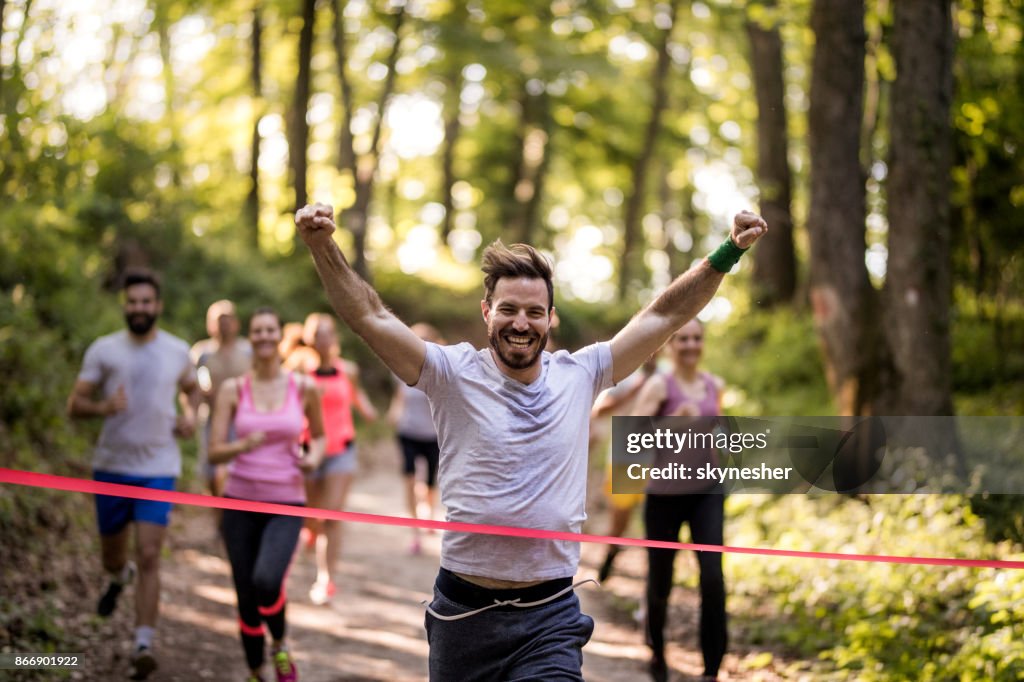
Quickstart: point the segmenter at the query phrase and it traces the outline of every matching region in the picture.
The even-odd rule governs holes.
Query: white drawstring
[[[453,621],[473,616],[496,607],[513,606],[519,608],[530,608],[551,602],[580,586],[590,582],[600,587],[600,583],[593,579],[586,579],[571,585],[556,593],[538,601],[528,602],[523,602],[518,598],[510,600],[494,600],[494,603],[465,613],[448,616],[441,615],[432,609],[426,600],[421,602],[429,613],[437,619],[445,621]]]

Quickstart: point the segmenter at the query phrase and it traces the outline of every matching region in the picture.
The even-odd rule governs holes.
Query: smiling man
[[[736,216],[729,239],[712,255],[679,277],[609,342],[593,344],[573,353],[544,351],[553,316],[552,268],[548,260],[529,245],[494,243],[483,252],[484,292],[481,311],[488,330],[489,348],[479,351],[467,343],[447,347],[424,342],[385,308],[376,292],[351,269],[332,236],[336,228],[331,207],[317,203],[297,211],[296,225],[311,254],[330,301],[339,315],[403,381],[427,393],[440,440],[440,492],[450,520],[579,533],[585,516],[588,430],[591,406],[599,392],[629,375],[664,343],[670,334],[704,307],[741,254],[768,229],[762,218],[746,211]],[[513,679],[582,680],[582,648],[592,635],[594,621],[582,613],[571,582],[579,564],[580,543],[447,532],[444,536],[440,570],[426,617],[431,680],[478,680]]]
[[[101,337],[89,346],[67,406],[70,417],[101,417],[105,421],[91,462],[95,480],[171,491],[181,471],[181,455],[175,437],[186,438],[194,432],[194,415],[201,396],[186,342],[158,328],[157,321],[162,310],[160,283],[154,273],[142,269],[126,271],[123,281],[123,310],[127,329]],[[125,586],[135,581],[136,623],[131,679],[145,679],[158,667],[152,652],[160,595],[159,561],[171,510],[170,503],[97,495],[95,501],[101,541],[102,562],[110,581],[96,608],[99,616],[110,617]],[[132,525],[135,537],[135,563],[127,559]],[[175,397],[180,397],[181,413],[176,413]]]

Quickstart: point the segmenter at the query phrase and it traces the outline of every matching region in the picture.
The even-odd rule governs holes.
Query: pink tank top
[[[241,439],[255,432],[265,432],[265,439],[257,448],[241,454],[230,463],[225,496],[257,501],[289,503],[305,503],[306,497],[303,473],[298,466],[300,451],[299,441],[304,425],[304,407],[294,376],[289,373],[284,405],[275,411],[265,412],[256,409],[253,403],[250,374],[244,375],[239,391],[239,400],[235,415],[234,426],[236,437]]]
[[[705,396],[700,402],[696,403],[701,417],[708,417],[719,416],[718,395],[718,389],[711,374],[701,371],[700,376],[705,386]],[[666,389],[666,398],[658,412],[658,416],[666,416],[672,414],[685,402],[689,402],[688,398],[684,395],[675,377],[671,374],[664,374]]]
[[[713,481],[703,481],[694,479],[689,481],[675,481],[653,480],[647,485],[646,492],[654,494],[687,494],[704,492],[715,486]],[[663,375],[666,387],[666,397],[658,411],[657,416],[667,416],[673,414],[682,404],[692,401],[684,394],[675,377],[670,372]],[[700,376],[705,386],[705,396],[696,404],[700,417],[713,417],[720,416],[718,400],[718,389],[713,378],[709,373],[701,372]],[[706,449],[695,448],[685,451],[682,460],[678,454],[671,461],[683,462],[695,470],[709,464],[714,467],[720,466],[717,450],[710,448]],[[710,420],[701,420],[700,425],[710,427]],[[666,462],[656,462],[658,466]]]

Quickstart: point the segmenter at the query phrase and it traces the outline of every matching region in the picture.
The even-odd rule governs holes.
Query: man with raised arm
[[[336,227],[331,206],[315,203],[296,212],[296,225],[311,254],[332,307],[400,379],[428,394],[441,448],[439,483],[450,521],[579,532],[585,517],[588,425],[591,405],[599,392],[629,375],[663,344],[672,333],[704,307],[743,251],[768,230],[763,219],[747,211],[736,215],[730,236],[713,254],[682,275],[629,322],[610,342],[595,343],[572,354],[543,352],[553,313],[552,269],[549,261],[529,245],[493,243],[483,252],[484,291],[480,309],[488,331],[489,349],[477,350],[467,343],[446,347],[424,342],[386,308],[375,290],[352,270],[332,237]],[[579,563],[579,543],[446,532],[442,544],[441,566],[425,622],[429,646],[429,667],[431,680],[555,679],[582,680],[582,648],[593,632],[593,620],[582,613],[571,583]]]

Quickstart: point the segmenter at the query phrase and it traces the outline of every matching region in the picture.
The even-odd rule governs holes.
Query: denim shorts
[[[355,472],[357,465],[357,456],[355,443],[353,442],[348,444],[342,452],[334,454],[325,454],[317,469],[307,474],[306,479],[312,481],[322,479],[332,474],[351,473]]]

